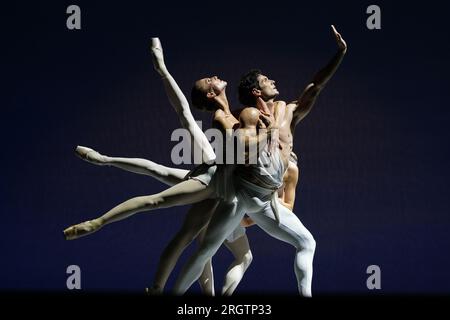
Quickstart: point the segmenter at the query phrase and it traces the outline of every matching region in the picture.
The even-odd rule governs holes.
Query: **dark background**
[[[110,168],[93,166],[76,158],[72,152],[77,145],[90,146],[108,155],[147,158],[170,166],[171,132],[180,125],[151,62],[150,37],[159,36],[162,42],[168,67],[184,92],[188,93],[194,80],[216,74],[229,82],[228,96],[232,106],[239,107],[235,90],[240,74],[257,66],[276,81],[283,100],[293,100],[312,77],[335,53],[336,45],[329,27],[334,23],[348,44],[348,52],[339,70],[322,93],[310,115],[297,127],[294,149],[300,157],[300,176],[295,212],[316,238],[318,244],[314,262],[313,293],[318,294],[366,294],[366,267],[373,264],[381,267],[381,293],[398,294],[448,293],[450,289],[449,226],[449,160],[448,143],[449,53],[448,8],[439,2],[375,2],[381,7],[382,29],[373,31],[366,29],[366,9],[372,2],[299,1],[285,2],[172,2],[150,3],[77,1],[82,13],[82,30],[71,31],[66,28],[66,8],[73,2],[35,4],[1,5],[2,53],[1,197],[0,290],[66,290],[66,267],[74,263],[82,268],[82,289],[93,291],[141,292],[151,283],[160,253],[181,224],[187,207],[172,208],[143,214],[110,226],[92,236],[69,242],[64,240],[62,230],[68,226],[97,216],[130,197],[158,192],[165,186],[149,178]],[[247,231],[255,258],[237,291],[241,293],[297,293],[293,267],[293,248],[269,237],[255,226]],[[232,255],[223,247],[214,258],[216,289],[219,293],[225,270],[232,261]],[[209,124],[209,116],[194,110],[195,117]],[[178,267],[167,285],[171,289]],[[191,252],[191,248],[182,256],[182,263]],[[200,292],[196,284],[191,291]]]

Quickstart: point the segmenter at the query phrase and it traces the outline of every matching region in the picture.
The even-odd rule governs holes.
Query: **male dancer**
[[[175,293],[183,294],[198,276],[205,262],[213,256],[222,240],[241,220],[244,210],[264,230],[273,236],[291,244],[296,248],[295,270],[300,294],[306,296],[311,296],[312,263],[315,247],[315,242],[311,234],[291,212],[282,206],[278,206],[279,218],[274,214],[273,205],[274,191],[282,182],[282,176],[292,150],[292,134],[297,123],[308,114],[317,96],[334,73],[345,55],[347,48],[346,43],[332,25],[333,30],[338,46],[338,52],[328,65],[318,73],[303,92],[299,99],[287,105],[281,102],[274,100],[278,94],[274,81],[270,80],[259,72],[252,71],[242,79],[240,86],[240,99],[243,104],[257,106],[264,113],[274,113],[279,112],[281,121],[279,128],[279,150],[272,155],[267,149],[267,154],[276,172],[264,172],[264,166],[263,159],[259,159],[258,165],[245,168],[239,166],[235,173],[237,200],[233,203],[220,204],[210,222],[202,244],[187,263],[175,285]]]

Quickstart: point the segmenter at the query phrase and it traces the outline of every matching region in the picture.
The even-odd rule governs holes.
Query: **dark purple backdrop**
[[[366,9],[372,2],[356,2],[339,5],[332,1],[302,1],[242,4],[185,1],[183,5],[163,0],[161,5],[106,2],[94,5],[87,1],[76,1],[82,12],[82,31],[66,30],[66,7],[72,2],[2,6],[2,121],[1,240],[0,290],[66,290],[66,267],[72,264],[81,266],[83,290],[140,292],[151,282],[161,251],[181,224],[187,207],[167,209],[140,215],[110,226],[90,237],[70,242],[63,240],[62,230],[68,226],[94,217],[129,197],[159,192],[164,186],[150,178],[110,168],[93,166],[76,158],[72,152],[77,144],[93,147],[109,155],[147,158],[170,165],[170,133],[180,125],[151,62],[150,37],[159,35],[164,48],[167,65],[183,90],[188,93],[194,80],[207,75],[217,75],[229,81],[228,96],[232,106],[239,107],[235,90],[240,74],[256,66],[276,80],[283,100],[292,100],[312,77],[334,54],[336,47],[329,25],[334,23],[349,45],[348,53],[340,68],[321,95],[311,113],[296,129],[295,150],[300,157],[300,176],[295,212],[317,239],[313,288],[315,294],[366,293],[367,266],[374,264],[381,266],[382,293],[441,293],[450,291],[449,226],[449,158],[448,145],[449,37],[446,8],[438,2],[425,4],[376,2],[382,9],[382,30],[371,31],[366,28]],[[293,248],[269,237],[256,227],[247,230],[255,259],[238,290],[242,293],[297,292],[293,268]],[[221,249],[214,259],[217,289],[232,257],[226,249]],[[194,115],[209,125],[209,117],[194,110]],[[192,248],[182,257],[185,261]],[[174,275],[167,285],[173,286]]]

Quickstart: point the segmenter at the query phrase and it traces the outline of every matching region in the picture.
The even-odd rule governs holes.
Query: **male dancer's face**
[[[200,79],[200,80],[196,81],[196,84],[197,88],[208,95],[220,95],[225,89],[227,85],[227,82],[218,78],[217,76],[212,76],[214,77]]]
[[[256,90],[257,95],[262,97],[263,100],[267,101],[274,98],[279,95],[279,91],[277,89],[275,85],[275,81],[268,78],[267,76],[261,74],[257,76],[257,79],[260,90]]]

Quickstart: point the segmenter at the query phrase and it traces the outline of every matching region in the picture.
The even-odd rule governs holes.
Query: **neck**
[[[274,114],[274,99],[271,99],[266,102],[267,107],[272,115]]]
[[[266,114],[270,114],[273,115],[274,113],[274,99],[270,99],[264,103],[258,103],[256,104],[256,108],[257,108],[261,111]]]
[[[221,94],[215,98],[216,103],[219,109],[223,110],[226,114],[231,114],[229,104],[227,99],[226,94]]]

